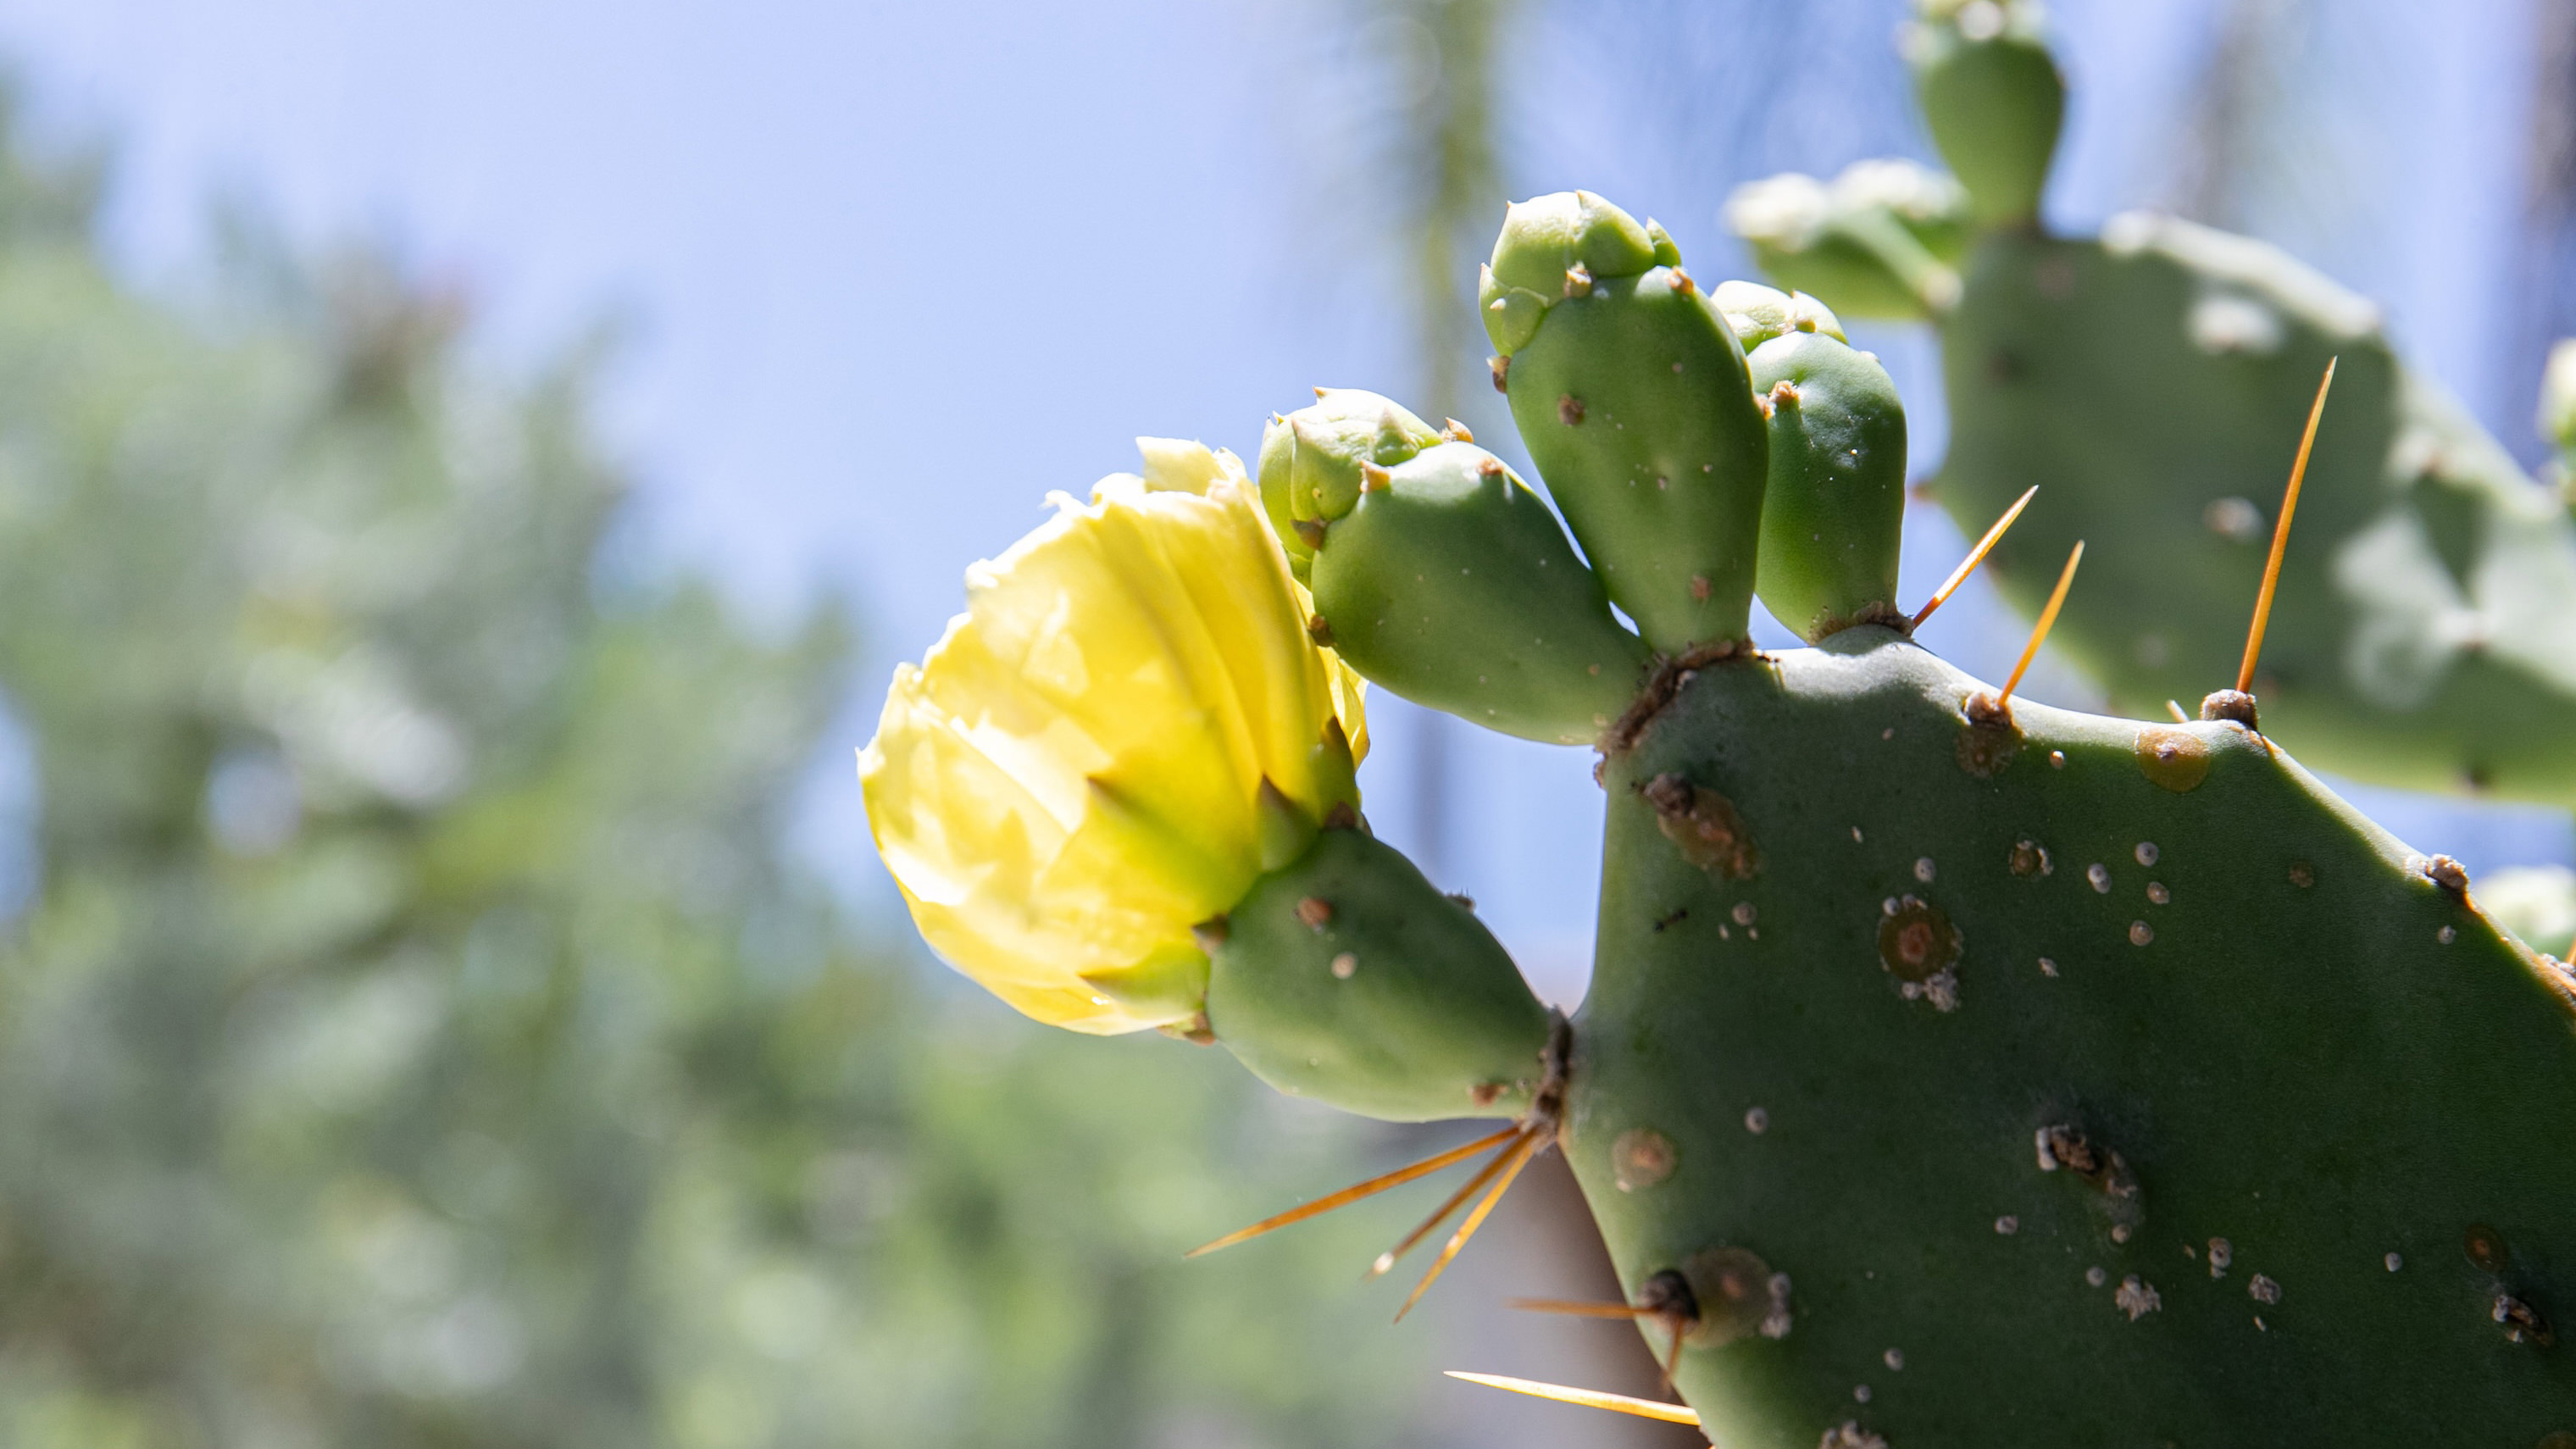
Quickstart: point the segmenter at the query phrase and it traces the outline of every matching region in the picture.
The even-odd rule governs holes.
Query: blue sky
[[[775,616],[830,585],[862,611],[872,659],[843,744],[864,738],[885,667],[924,648],[959,601],[960,571],[1039,521],[1041,495],[1130,465],[1135,433],[1197,436],[1250,453],[1262,417],[1320,382],[1401,389],[1409,364],[1366,193],[1335,167],[1367,127],[1326,0],[863,3],[643,0],[0,0],[0,53],[16,57],[46,126],[120,140],[110,240],[137,277],[175,285],[199,250],[207,198],[225,190],[262,199],[300,241],[377,238],[479,300],[494,361],[523,362],[608,314],[635,328],[605,401],[612,436],[642,482],[649,535],[665,555],[717,572],[750,607]],[[2455,138],[2520,134],[2527,0],[2468,0],[2439,8],[2353,0],[2298,37],[2279,92],[2298,164],[2254,204],[2252,223],[2388,303],[2398,337],[2502,430],[2524,427],[2488,327],[2508,301],[2490,286],[2519,157]],[[1739,270],[1715,213],[1733,179],[1919,147],[1889,51],[1899,4],[1810,7],[1794,22],[1804,49],[1765,61],[1722,14],[1789,12],[1673,4],[1528,6],[1511,89],[1514,193],[1584,184],[1667,221],[1703,274]],[[1571,991],[1590,929],[1599,807],[1586,755],[1449,732],[1463,805],[1437,873],[1471,894],[1551,989]],[[2052,209],[2077,226],[2168,188],[2180,103],[2224,8],[2213,0],[2061,5],[2058,12],[2079,94]],[[2484,863],[2568,855],[2564,816],[2433,807],[2373,794],[2367,803],[2412,841]],[[840,747],[817,769],[803,843],[824,871],[869,897],[883,890]],[[2021,634],[1988,600],[1953,605],[1926,637],[1969,667],[1996,671]],[[1918,470],[1938,459],[1938,394],[1921,338],[1873,334],[1913,402]],[[1708,96],[1759,63],[1820,75],[1786,117],[1745,117]],[[1368,787],[1399,800],[1422,722],[1389,703]],[[1908,545],[1908,594],[1920,596],[1960,548],[1946,522],[1918,510]],[[2031,692],[2080,704],[2082,682],[2056,674]],[[1409,837],[1402,811],[1372,809],[1390,835]]]

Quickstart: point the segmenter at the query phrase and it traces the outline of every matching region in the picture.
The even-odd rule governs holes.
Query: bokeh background
[[[1380,1203],[1193,1265],[1182,1247],[1445,1140],[1333,1118],[1256,1090],[1223,1056],[1163,1040],[1083,1041],[1033,1028],[927,960],[873,857],[851,768],[894,660],[918,656],[960,601],[960,571],[1041,520],[1043,495],[1132,465],[1134,434],[1193,436],[1251,454],[1263,419],[1319,383],[1378,387],[1513,451],[1466,295],[1505,198],[1582,184],[1667,223],[1703,277],[1745,270],[1716,213],[1734,183],[1881,154],[1928,156],[1892,45],[1902,0],[1795,6],[1737,0],[945,0],[0,0],[0,752],[0,1443],[34,1445],[1314,1446],[1676,1442],[1439,1380],[1444,1365],[1650,1390],[1624,1329],[1514,1320],[1506,1295],[1580,1291],[1601,1269],[1561,1177],[1523,1188],[1423,1316],[1387,1324],[1402,1287],[1356,1274],[1425,1202]],[[2065,0],[2055,11],[2076,94],[2049,211],[2070,229],[2146,204],[2270,237],[2383,302],[2400,343],[2527,459],[2541,349],[2576,326],[2576,4],[2566,0]],[[1478,735],[1379,697],[1371,819],[1495,925],[1549,997],[1580,998],[1598,868],[1590,756]],[[2353,791],[2412,844],[2485,867],[2571,858],[2565,814]],[[1918,474],[1938,467],[1942,408],[1928,340],[1872,329],[1911,403]],[[2023,628],[1975,592],[1926,629],[1936,649],[1995,674]],[[1907,596],[1921,597],[1964,546],[1939,513],[1909,519]],[[2043,660],[2028,693],[2083,705],[2091,687]]]

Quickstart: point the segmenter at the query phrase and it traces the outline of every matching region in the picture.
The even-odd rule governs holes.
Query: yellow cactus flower
[[[1200,1008],[1209,966],[1190,929],[1233,907],[1256,879],[1283,817],[1310,828],[1357,799],[1350,769],[1366,748],[1360,679],[1306,632],[1311,609],[1236,457],[1193,442],[1140,438],[1146,471],[1102,479],[1087,506],[1057,494],[1058,515],[1000,556],[968,570],[968,604],[919,666],[899,666],[875,736],[858,760],[873,835],[925,938],[945,960],[1035,1020],[1105,1035],[1191,1020]]]

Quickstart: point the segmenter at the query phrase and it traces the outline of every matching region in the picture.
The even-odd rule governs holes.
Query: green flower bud
[[[1509,734],[1551,743],[1592,744],[1634,699],[1647,662],[1644,645],[1613,617],[1600,582],[1576,553],[1548,505],[1489,452],[1464,442],[1439,445],[1387,471],[1325,535],[1310,570],[1315,607],[1339,656],[1366,678],[1406,698]]]
[[[1210,1031],[1256,1075],[1284,1092],[1383,1120],[1410,1121],[1479,1116],[1509,1117],[1527,1109],[1545,1077],[1550,1018],[1504,950],[1467,908],[1441,893],[1401,854],[1356,828],[1325,829],[1297,861],[1264,875],[1224,918],[1201,931],[1211,962],[1204,1006]]]
[[[1444,440],[1447,435],[1385,397],[1362,389],[1317,389],[1317,402],[1269,422],[1258,457],[1258,484],[1265,514],[1278,534],[1301,581],[1307,577],[1320,527],[1349,513],[1373,474],[1399,463]]]

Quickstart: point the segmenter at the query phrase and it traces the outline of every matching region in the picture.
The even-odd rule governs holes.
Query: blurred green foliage
[[[500,383],[459,360],[460,309],[363,257],[309,265],[252,239],[188,306],[136,291],[101,266],[89,223],[96,171],[7,144],[0,159],[0,685],[27,752],[26,880],[0,950],[0,1440],[29,1446],[1350,1444],[1397,1439],[1425,1364],[1350,1285],[1387,1221],[1332,1222],[1192,1266],[1178,1249],[1354,1175],[1402,1142],[1274,1099],[1216,1055],[1155,1038],[1105,1044],[1044,1031],[864,937],[778,849],[782,815],[850,688],[850,637],[829,606],[780,636],[746,629],[705,586],[601,565],[621,490],[585,419],[586,362]]]

